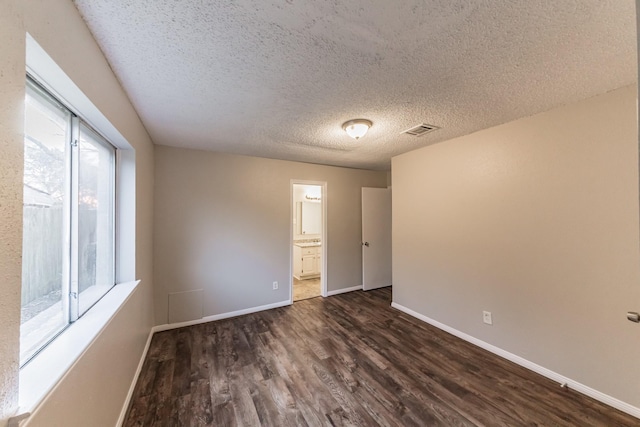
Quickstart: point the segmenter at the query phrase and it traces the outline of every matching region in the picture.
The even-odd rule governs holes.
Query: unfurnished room
[[[495,0],[233,0],[0,0],[0,415],[0,427],[247,426],[640,426],[640,194],[638,110],[638,0],[499,1]]]

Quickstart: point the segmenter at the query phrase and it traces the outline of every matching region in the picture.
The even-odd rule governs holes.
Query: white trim
[[[115,261],[116,275],[116,283],[122,283],[135,281],[135,253],[136,244],[135,240],[136,184],[135,150],[118,130],[102,113],[72,80],[55,62],[29,33],[26,33],[26,70],[36,82],[42,86],[63,104],[116,147],[115,230],[116,238],[114,243],[116,255]]]
[[[126,303],[137,288],[139,281],[119,284],[113,287],[108,293],[80,318],[70,326],[21,369],[19,375],[19,408],[18,413],[30,412],[34,414],[72,370],[83,356],[103,332]]]
[[[366,292],[373,290],[378,289],[389,287],[393,287],[392,286],[391,282],[390,284],[384,284],[373,287],[366,289],[365,290],[363,285],[363,290]]]
[[[328,207],[328,183],[324,182],[322,185],[322,226],[322,256],[321,279],[321,297],[328,297],[327,267],[328,257]]]
[[[36,41],[31,34],[26,33],[26,68],[29,74],[39,83],[54,95],[60,101],[72,110],[93,128],[109,140],[112,144],[121,149],[132,149],[130,144],[81,90],[75,84]]]
[[[136,370],[122,408],[116,426],[119,427],[123,425],[128,408],[141,372],[148,353],[154,332],[152,327],[149,333],[147,341]]]
[[[358,285],[360,286],[357,286],[330,291],[327,294],[327,296],[331,296],[340,294],[354,291],[361,290],[363,289],[362,285]]]
[[[164,324],[155,326],[152,330],[153,333],[190,326],[215,321],[239,316],[276,308],[291,305],[290,300],[275,303],[229,312],[204,317],[200,319],[176,323],[170,324]]]
[[[391,307],[392,307],[442,330],[479,347],[528,369],[592,398],[635,417],[640,418],[640,408],[631,405],[562,375],[493,345],[485,342],[465,333],[448,326],[392,301]]]
[[[294,271],[293,256],[293,185],[315,185],[321,187],[322,226],[321,240],[322,256],[322,262],[320,278],[321,282],[321,297],[329,297],[327,280],[328,228],[328,190],[327,192],[328,185],[326,181],[311,181],[295,179],[290,179],[290,205],[289,209],[290,217],[289,225],[290,233],[290,255],[289,259],[290,263],[290,282],[289,291],[290,303],[293,304],[293,271]]]

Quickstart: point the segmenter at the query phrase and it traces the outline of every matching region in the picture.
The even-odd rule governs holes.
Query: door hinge
[[[77,299],[77,293],[75,292],[70,292],[69,295],[71,298],[76,299]]]
[[[71,142],[71,146],[73,147],[77,147],[78,145],[78,141],[77,139],[73,139]]]

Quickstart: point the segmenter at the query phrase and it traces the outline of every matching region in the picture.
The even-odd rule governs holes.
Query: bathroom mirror
[[[321,204],[312,202],[302,202],[299,203],[301,210],[301,223],[300,234],[307,236],[308,235],[320,235],[322,228],[322,219]]]

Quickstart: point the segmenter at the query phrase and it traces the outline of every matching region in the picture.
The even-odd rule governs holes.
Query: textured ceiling
[[[279,0],[74,0],[156,144],[361,168],[388,169],[392,156],[618,88],[636,81],[635,5],[633,0],[465,0]],[[364,117],[375,123],[369,133],[358,142],[350,138],[340,129],[343,121]],[[419,138],[399,133],[424,121],[441,129]]]

